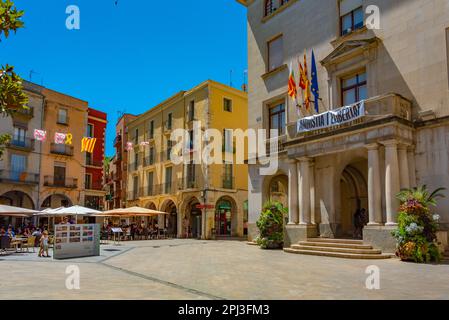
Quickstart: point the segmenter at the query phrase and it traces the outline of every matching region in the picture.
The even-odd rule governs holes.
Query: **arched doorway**
[[[349,164],[342,172],[340,182],[340,229],[339,236],[345,238],[360,238],[361,234],[357,234],[354,222],[354,216],[356,212],[363,209],[367,210],[368,206],[367,181],[367,173],[368,171],[366,159]]]
[[[176,237],[178,232],[178,216],[176,204],[171,200],[168,200],[163,203],[160,211],[162,211],[170,214],[166,215],[164,220],[165,226],[167,230],[168,235],[172,237]]]
[[[237,234],[237,209],[235,201],[231,198],[226,196],[221,198],[216,202],[215,221],[215,231],[217,236],[226,237],[231,237]]]
[[[50,195],[43,201],[41,206],[43,209],[50,208],[54,209],[62,207],[69,207],[73,206],[73,204],[71,200],[68,196],[61,194],[54,194]]]
[[[35,205],[32,199],[29,195],[24,192],[20,191],[9,191],[0,196],[0,204],[1,204],[18,207],[29,209],[35,209]]]
[[[202,210],[197,206],[201,203],[196,197],[192,197],[187,201],[185,211],[186,215],[186,219],[185,219],[188,224],[189,225],[185,226],[187,230],[187,236],[196,239],[201,239],[202,233]]]
[[[35,210],[35,205],[32,199],[29,195],[24,192],[20,191],[10,191],[5,193],[0,196],[0,204],[11,206]],[[8,225],[10,224],[16,227],[29,222],[33,219],[31,217],[27,218],[23,218],[9,217],[3,216],[5,217],[0,217],[0,225]]]
[[[268,191],[269,195],[268,198],[272,201],[281,202],[284,207],[288,207],[288,176],[284,175],[278,175],[271,179],[268,187],[269,187]]]

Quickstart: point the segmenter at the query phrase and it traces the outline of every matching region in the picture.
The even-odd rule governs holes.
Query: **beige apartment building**
[[[0,130],[2,134],[7,133],[11,135],[12,139],[6,149],[0,162],[0,203],[12,206],[22,207],[32,209],[38,209],[40,204],[39,181],[41,144],[35,141],[33,136],[34,130],[42,127],[44,107],[44,97],[42,93],[43,87],[24,81],[24,91],[29,98],[28,109],[19,111],[11,117],[0,117]]]
[[[289,219],[285,241],[286,247],[314,237],[331,238],[353,238],[353,216],[355,211],[364,208],[369,212],[369,225],[363,229],[363,240],[387,252],[395,251],[395,243],[390,232],[396,228],[398,203],[395,196],[400,189],[425,184],[430,188],[449,187],[449,65],[449,7],[447,1],[433,0],[289,0],[237,0],[247,7],[248,20],[249,98],[249,128],[261,129],[280,128],[279,172],[272,176],[259,176],[259,165],[249,165],[249,233],[251,240],[257,236],[256,222],[266,199],[275,197],[284,201],[289,208]],[[302,60],[306,50],[310,72],[312,49],[316,55],[321,100],[319,114],[364,101],[364,111],[358,118],[337,126],[330,125],[305,131],[298,127],[298,119],[316,114],[302,110],[299,117],[294,101],[287,95],[290,62],[298,76],[298,59]],[[441,217],[441,228],[447,230],[449,226],[449,197],[440,201],[436,211]],[[368,5],[375,5],[380,11],[380,29],[371,29],[367,22],[372,13],[367,11]]]
[[[127,127],[129,139],[134,148],[128,152],[128,206],[137,205],[169,213],[169,215],[159,217],[158,225],[173,236],[209,239],[213,237],[220,238],[243,237],[245,233],[247,198],[247,166],[243,164],[235,164],[234,141],[229,139],[226,147],[218,152],[230,153],[232,161],[216,164],[172,163],[170,155],[175,143],[170,140],[171,133],[177,129],[185,129],[192,137],[194,123],[200,123],[200,130],[203,134],[207,129],[214,128],[228,137],[227,129],[245,129],[248,123],[247,108],[247,94],[225,85],[209,80],[188,91],[181,91],[130,122]],[[195,141],[190,146],[193,150],[199,141]]]

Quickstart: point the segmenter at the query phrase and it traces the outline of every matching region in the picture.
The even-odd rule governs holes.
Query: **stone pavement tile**
[[[156,248],[146,247],[136,248],[122,255],[111,258],[106,263],[135,272],[174,283],[227,299],[413,299],[449,299],[449,265],[420,265],[403,263],[394,259],[377,261],[355,260],[287,254],[281,251],[265,251],[253,246],[249,246],[242,242],[209,242],[200,241],[187,246]],[[365,284],[367,277],[366,268],[371,265],[378,265],[381,273],[381,290],[367,290]]]
[[[80,290],[67,290],[65,284],[66,278],[65,269],[72,263],[49,262],[34,262],[0,261],[0,270],[2,277],[0,284],[0,299],[4,300],[11,299],[45,299],[56,300],[71,299],[75,300],[80,299],[168,299],[182,300],[189,299],[195,300],[207,298],[189,292],[137,277],[108,267],[100,264],[90,263],[79,264],[81,277]]]

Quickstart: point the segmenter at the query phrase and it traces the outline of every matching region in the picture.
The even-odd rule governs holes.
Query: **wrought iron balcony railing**
[[[38,184],[39,182],[39,174],[22,171],[18,171],[0,170],[0,182],[12,183],[29,184]]]
[[[70,145],[52,143],[50,148],[50,152],[53,154],[59,155],[72,156],[74,155],[74,147]]]
[[[59,187],[63,188],[76,189],[78,186],[78,179],[74,178],[58,177],[49,176],[45,176],[44,179],[44,186],[51,187]]]
[[[25,151],[33,151],[34,149],[35,144],[35,140],[30,138],[24,138],[14,137],[14,135],[8,144],[8,147]]]

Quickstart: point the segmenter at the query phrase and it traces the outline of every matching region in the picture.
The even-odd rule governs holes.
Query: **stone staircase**
[[[302,241],[297,244],[293,245],[289,248],[284,248],[284,252],[308,255],[322,256],[343,258],[350,259],[388,259],[395,256],[391,254],[383,254],[381,250],[375,249],[370,245],[365,243],[361,240],[332,239],[316,238],[311,238],[306,241]]]

